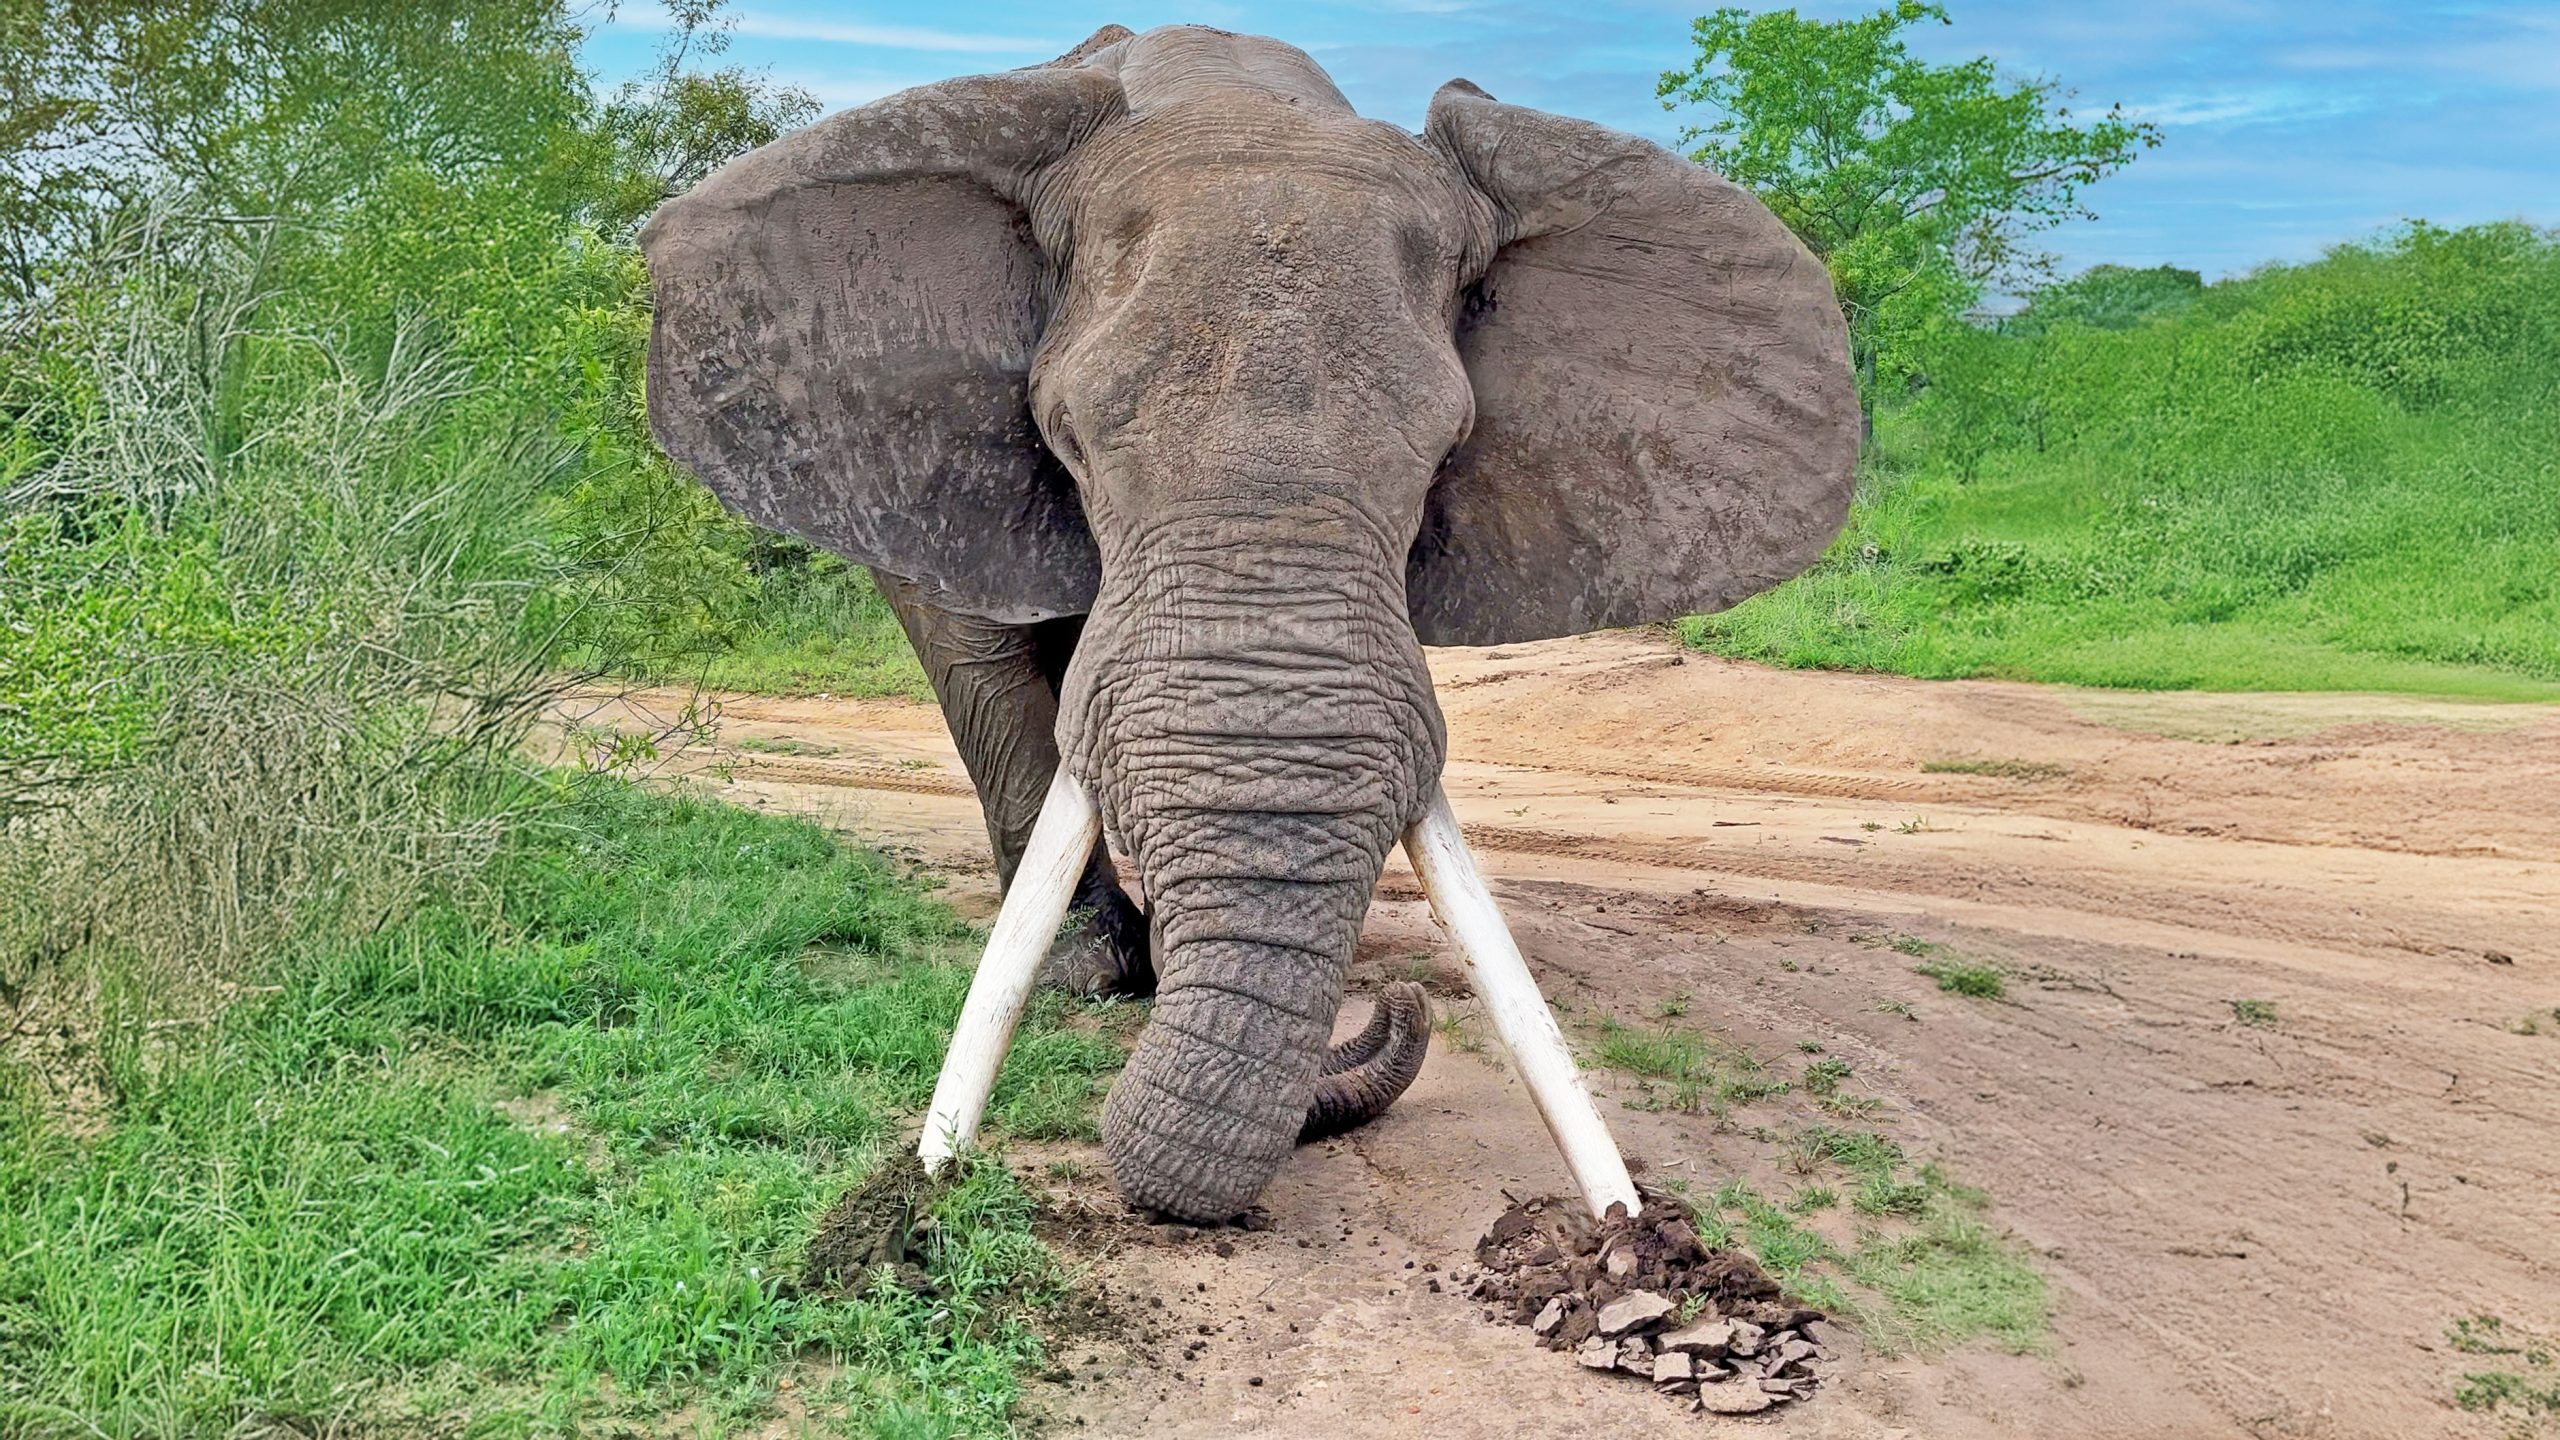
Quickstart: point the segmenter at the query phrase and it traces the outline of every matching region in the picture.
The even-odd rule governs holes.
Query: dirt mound
[[[1809,1331],[1822,1313],[1784,1303],[1779,1287],[1748,1256],[1705,1246],[1676,1197],[1647,1189],[1642,1216],[1630,1218],[1614,1204],[1605,1220],[1594,1220],[1577,1198],[1545,1197],[1514,1204],[1475,1246],[1482,1273],[1470,1293],[1494,1304],[1493,1316],[1526,1326],[1550,1350],[1571,1350],[1584,1368],[1642,1380],[1698,1409],[1721,1414],[1751,1413],[1811,1396],[1828,1353]]]
[[[928,1175],[916,1155],[903,1152],[880,1163],[863,1181],[844,1192],[823,1216],[809,1244],[799,1282],[802,1289],[812,1291],[860,1287],[875,1267],[887,1265],[902,1286],[921,1294],[930,1288],[921,1263],[932,1222],[929,1212],[933,1199],[949,1182]]]

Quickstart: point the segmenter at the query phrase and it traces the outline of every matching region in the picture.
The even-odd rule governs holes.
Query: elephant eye
[[[1043,428],[1046,439],[1057,458],[1071,470],[1081,471],[1084,461],[1083,449],[1076,435],[1066,407],[1060,405],[1052,408],[1047,423]]]

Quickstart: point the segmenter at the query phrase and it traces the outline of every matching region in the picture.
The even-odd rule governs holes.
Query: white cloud
[[[1064,52],[1072,43],[1020,36],[967,32],[849,20],[824,19],[761,11],[724,11],[721,18],[736,35],[943,53],[1049,56]],[[662,4],[634,4],[617,16],[617,23],[643,29],[667,29],[672,22]]]
[[[2132,117],[2170,126],[2221,126],[2256,123],[2276,123],[2332,117],[2370,108],[2366,96],[2334,90],[2326,94],[2282,91],[2232,91],[2198,94],[2176,94],[2140,103],[2127,103],[2123,108]]]
[[[1073,43],[1012,36],[966,33],[905,26],[811,19],[754,12],[738,12],[736,18],[735,33],[768,38],[802,40],[948,53],[1053,55],[1069,48]]]
[[[808,92],[828,113],[865,104],[894,93],[943,78],[937,75],[904,77],[836,72],[775,72],[770,77],[774,82]]]
[[[2560,91],[2560,15],[2525,12],[2488,12],[2479,16],[2468,37],[2412,41],[2406,45],[2340,44],[2297,46],[2278,53],[2277,62],[2292,68],[2319,71],[2431,72],[2438,75],[2528,91]]]

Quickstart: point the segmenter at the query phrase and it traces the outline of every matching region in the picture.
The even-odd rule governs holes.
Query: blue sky
[[[2376,0],[1948,0],[1955,24],[1921,30],[1914,48],[1938,60],[1988,54],[2014,76],[2056,76],[2077,92],[2075,109],[2117,102],[2163,126],[2165,143],[2087,193],[2100,218],[2050,231],[2045,243],[2071,271],[2092,263],[2181,264],[2218,278],[2269,260],[2298,260],[2413,216],[2456,225],[2511,217],[2560,225],[2560,0],[2497,0],[2474,4]],[[1671,143],[1681,122],[1652,99],[1654,78],[1688,53],[1688,21],[1714,0],[1201,0],[1186,4],[1029,0],[946,0],[939,4],[831,3],[827,0],[730,0],[736,26],[728,58],[813,92],[831,112],[919,82],[1047,60],[1105,24],[1200,23],[1276,36],[1312,52],[1363,113],[1412,126],[1437,85],[1462,75],[1506,100],[1578,115]],[[586,61],[608,83],[639,71],[663,36],[664,14],[652,0],[628,0],[589,40]],[[1798,5],[1827,19],[1872,10],[1883,0]]]

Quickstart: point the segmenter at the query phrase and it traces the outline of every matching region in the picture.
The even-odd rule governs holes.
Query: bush
[[[522,522],[566,455],[540,428],[486,429],[486,385],[412,331],[397,331],[377,367],[359,367],[324,339],[264,327],[249,312],[247,281],[220,249],[193,249],[157,228],[88,276],[85,313],[48,331],[56,389],[25,397],[14,432],[46,439],[20,475],[0,538],[0,623],[20,639],[0,661],[0,886],[0,994],[24,1015],[84,1021],[105,1003],[164,1018],[218,1003],[282,946],[319,933],[363,933],[474,881],[520,796],[512,752],[550,686],[540,606],[543,560]],[[196,343],[211,328],[231,343]]]
[[[1722,615],[1683,622],[1693,645],[1778,663],[2152,687],[2385,689],[2544,697],[2560,679],[2560,434],[2546,418],[2560,411],[2560,239],[2515,224],[2454,231],[2417,226],[2387,240],[2180,295],[2183,280],[2137,271],[2072,282],[2029,305],[2037,323],[1951,336],[1930,359],[1928,388],[1881,418],[1847,531],[1809,574]]]

